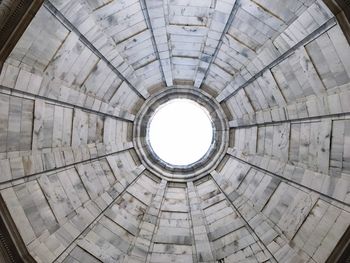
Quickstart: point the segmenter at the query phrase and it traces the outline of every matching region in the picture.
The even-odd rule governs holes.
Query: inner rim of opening
[[[163,161],[171,165],[178,166],[184,166],[193,164],[203,158],[209,150],[213,141],[214,133],[212,121],[208,111],[195,101],[188,99],[174,99],[161,105],[155,112],[151,118],[148,128],[148,136],[150,145],[155,155]]]

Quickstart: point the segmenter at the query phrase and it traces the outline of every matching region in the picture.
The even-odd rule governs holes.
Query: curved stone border
[[[201,90],[193,88],[178,88],[174,87],[163,90],[153,95],[144,103],[136,117],[134,122],[133,137],[134,146],[142,162],[150,171],[163,178],[174,181],[191,181],[206,175],[216,168],[218,164],[223,158],[228,147],[229,135],[229,126],[226,116],[218,102],[208,94]],[[178,99],[180,98],[192,100],[199,104],[207,110],[212,121],[213,129],[213,138],[212,143],[208,151],[201,159],[194,163],[189,165],[172,165],[160,159],[154,152],[150,145],[148,131],[151,119],[158,108],[165,103],[173,99]]]

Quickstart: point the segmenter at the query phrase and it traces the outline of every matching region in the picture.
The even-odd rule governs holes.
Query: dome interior
[[[0,2],[0,86],[0,262],[85,263],[116,262],[139,263],[191,262],[220,263],[226,262],[336,263],[349,261],[350,219],[350,59],[349,6],[339,0],[49,0],[5,0]],[[152,120],[156,114],[176,100],[189,100],[204,112],[210,123],[209,145],[196,160],[175,164],[159,155],[149,136]]]

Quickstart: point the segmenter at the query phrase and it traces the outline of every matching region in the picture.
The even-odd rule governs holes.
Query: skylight
[[[189,165],[201,159],[207,152],[212,142],[213,136],[213,132],[212,123],[207,110],[192,100],[186,99],[174,99],[160,107],[155,113],[150,123],[149,132],[150,145],[157,156],[164,161],[172,165]]]

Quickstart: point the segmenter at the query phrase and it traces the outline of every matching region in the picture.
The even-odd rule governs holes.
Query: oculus
[[[229,136],[228,132],[229,128],[227,119],[219,103],[212,97],[203,90],[192,88],[177,88],[173,87],[152,94],[144,103],[135,117],[133,128],[133,146],[142,164],[152,173],[168,180],[180,182],[195,180],[207,175],[216,168],[225,155],[228,147]]]
[[[208,111],[197,103],[188,99],[174,99],[160,106],[156,111],[150,121],[149,130],[149,137],[150,145],[156,155],[164,161],[172,165],[189,165],[198,161],[207,153],[212,143],[213,137],[213,126]]]

